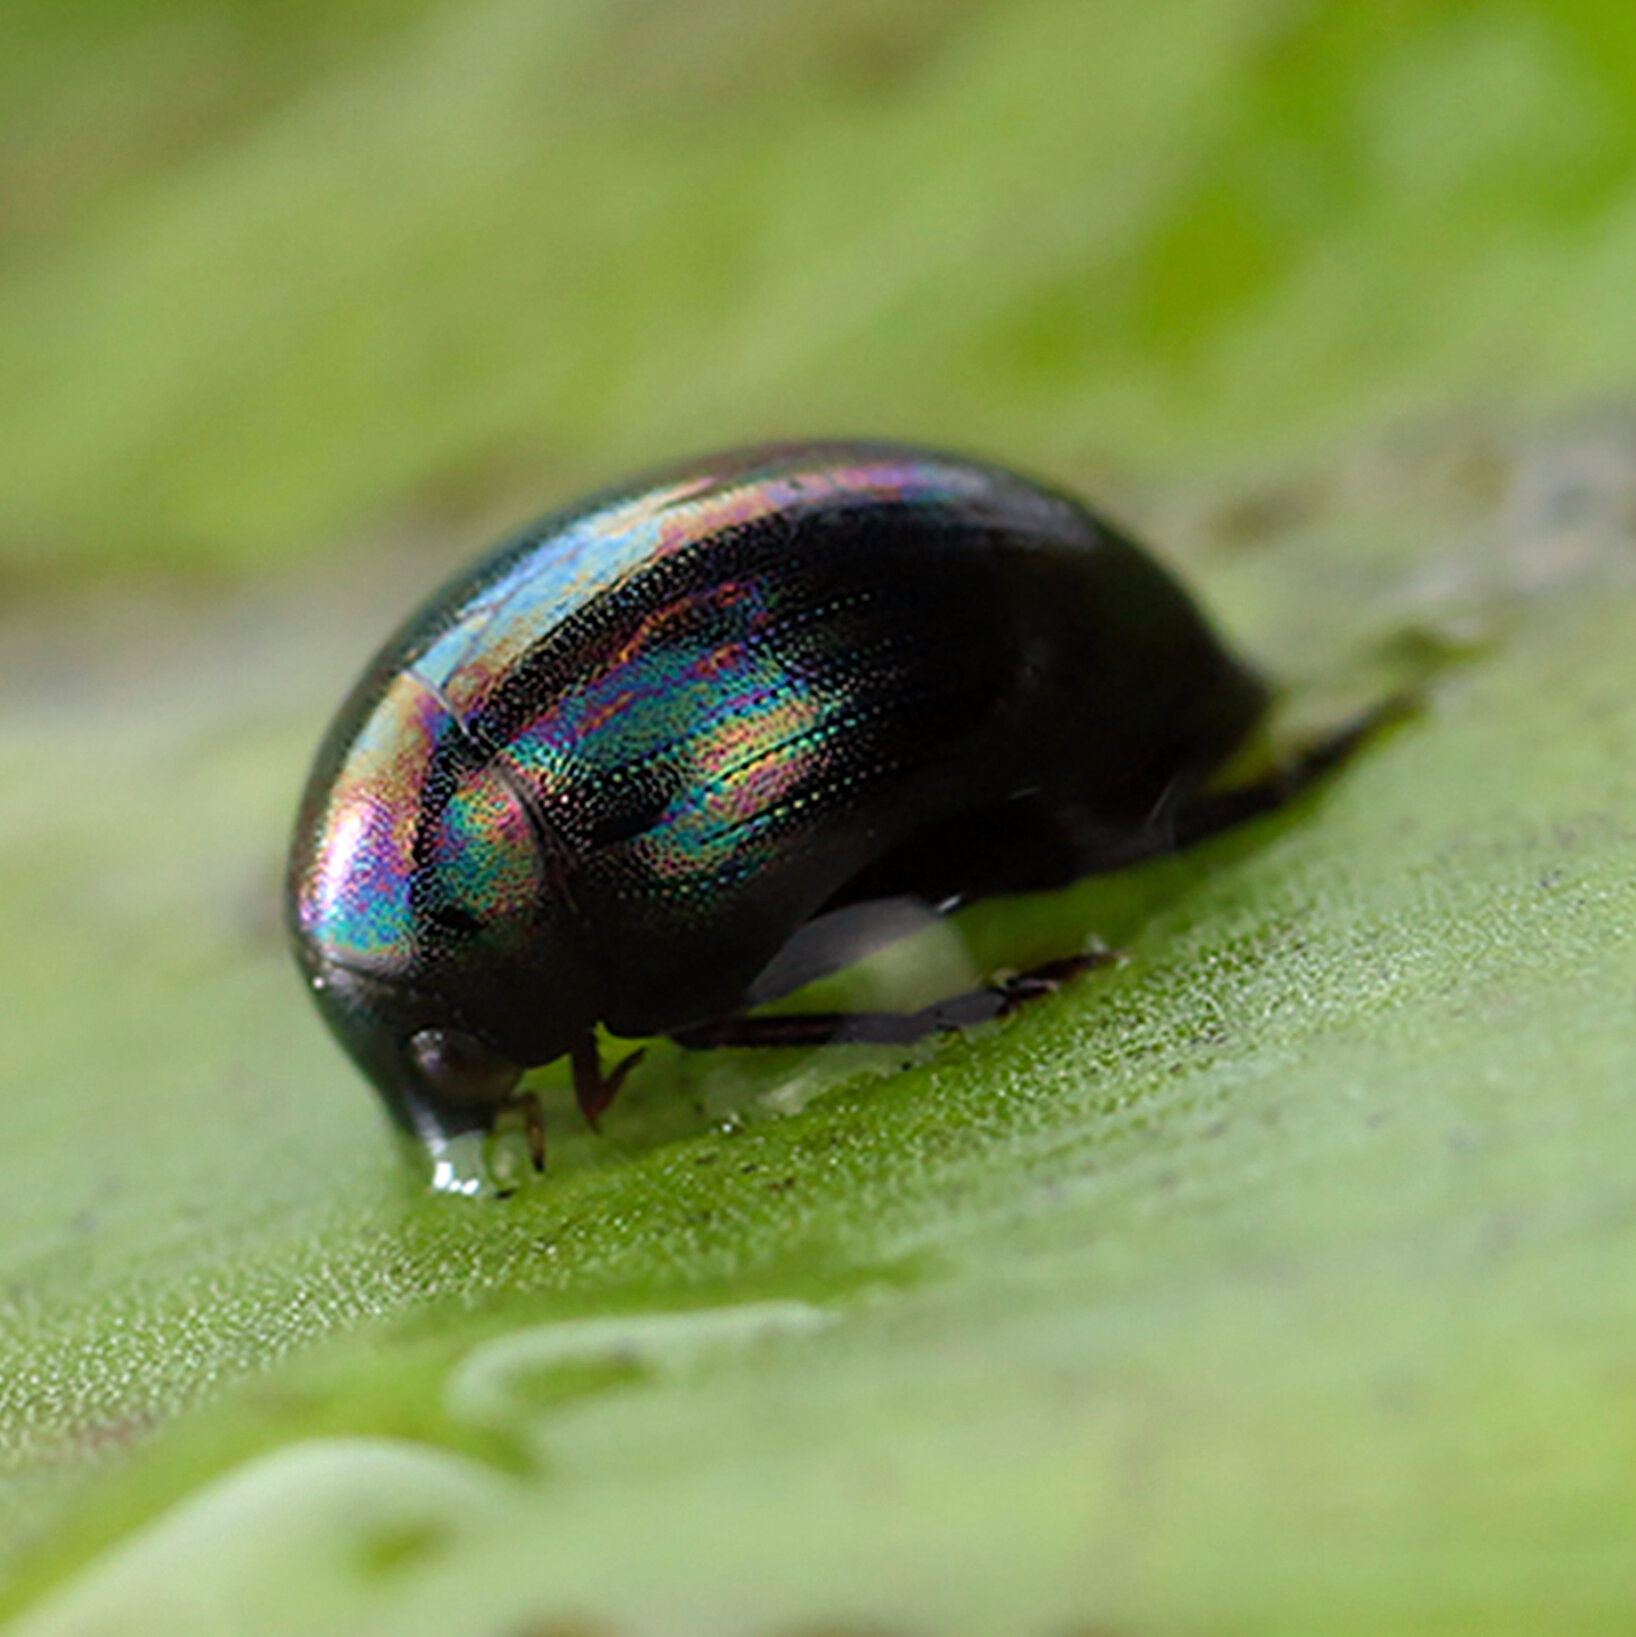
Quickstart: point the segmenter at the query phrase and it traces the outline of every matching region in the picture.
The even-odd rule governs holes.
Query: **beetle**
[[[403,1128],[438,1158],[463,1133],[486,1133],[503,1109],[524,1107],[536,1167],[544,1162],[537,1106],[517,1091],[524,1069],[569,1056],[580,1106],[594,1125],[636,1058],[603,1071],[594,1030],[702,1047],[828,1039],[903,1039],[1002,1013],[1085,963],[1076,959],[909,1017],[753,1016],[775,973],[820,971],[845,959],[826,931],[859,906],[913,899],[943,911],[990,895],[1047,889],[1163,851],[1280,801],[1339,753],[1334,745],[1255,787],[1213,795],[1209,782],[1264,718],[1269,685],[1216,637],[1184,590],[1143,548],[1067,494],[983,461],[882,442],[835,442],[733,451],[651,475],[545,517],[456,575],[385,642],[343,704],[319,750],[298,816],[288,875],[288,918],[296,954],[325,1020]]]

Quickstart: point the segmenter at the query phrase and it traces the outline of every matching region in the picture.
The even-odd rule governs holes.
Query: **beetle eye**
[[[522,1075],[522,1068],[468,1033],[454,1029],[431,1028],[419,1031],[409,1041],[410,1054],[424,1079],[440,1096],[460,1104],[499,1105],[508,1101]]]

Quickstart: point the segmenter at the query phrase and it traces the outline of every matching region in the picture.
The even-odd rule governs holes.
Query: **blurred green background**
[[[1041,468],[1168,472],[1316,445],[1389,415],[1625,385],[1636,336],[1630,300],[1636,45],[1623,7],[1384,0],[1364,6],[1193,0],[1138,6],[949,1],[601,0],[411,6],[366,0],[240,5],[11,0],[4,79],[1,524],[5,564],[35,577],[84,568],[262,569],[409,521],[457,522],[688,446],[831,428],[904,433],[991,449]]]
[[[826,0],[8,0],[0,65],[0,1541],[0,1614],[22,1633],[854,1634],[1628,1629],[1636,1596],[1636,409],[1636,13],[1592,0]],[[716,444],[835,433],[900,435],[990,453],[1094,495],[1150,535],[1310,716],[1443,656],[1424,710],[1313,802],[1195,856],[984,919],[973,936],[1014,952],[1094,928],[1133,957],[999,1030],[895,1059],[653,1061],[594,1143],[546,1076],[558,1170],[503,1205],[429,1200],[303,1001],[281,945],[277,883],[294,795],[324,719],[367,649],[442,571],[521,518],[636,466]]]

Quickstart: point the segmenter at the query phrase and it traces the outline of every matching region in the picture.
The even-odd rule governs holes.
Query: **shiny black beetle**
[[[1145,552],[1070,497],[990,465],[894,444],[844,443],[757,449],[699,461],[549,516],[454,578],[384,645],[344,704],[318,755],[298,821],[288,882],[295,950],[326,1020],[404,1128],[438,1154],[515,1103],[522,1070],[570,1054],[581,1105],[594,1121],[630,1065],[601,1072],[593,1030],[717,1045],[827,1038],[899,1038],[1005,1010],[1028,983],[907,1018],[749,1017],[774,970],[822,969],[826,911],[909,896],[944,909],[988,895],[1052,887],[1159,851],[1279,799],[1292,780],[1212,799],[1204,786],[1262,718],[1269,690],[1214,637],[1185,593]]]

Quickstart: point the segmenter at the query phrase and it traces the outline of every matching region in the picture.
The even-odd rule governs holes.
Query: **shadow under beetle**
[[[603,1073],[594,1028],[699,1047],[907,1038],[996,1016],[1087,963],[1082,957],[911,1015],[746,1016],[749,1009],[849,958],[833,931],[850,907],[913,898],[944,911],[989,895],[1048,889],[1167,850],[1275,805],[1350,748],[1345,733],[1263,783],[1214,793],[1206,785],[1263,718],[1270,691],[1217,640],[1181,587],[1141,549],[1069,496],[984,463],[887,443],[839,443],[750,449],[692,463],[548,516],[452,579],[383,646],[341,708],[318,754],[300,812],[289,871],[289,916],[296,952],[326,1021],[404,1128],[430,1150],[440,1185],[477,1191],[442,1161],[452,1142],[522,1105],[536,1167],[544,1163],[537,1101],[517,1093],[523,1069],[569,1055],[579,1104],[594,1124],[636,1058]]]

